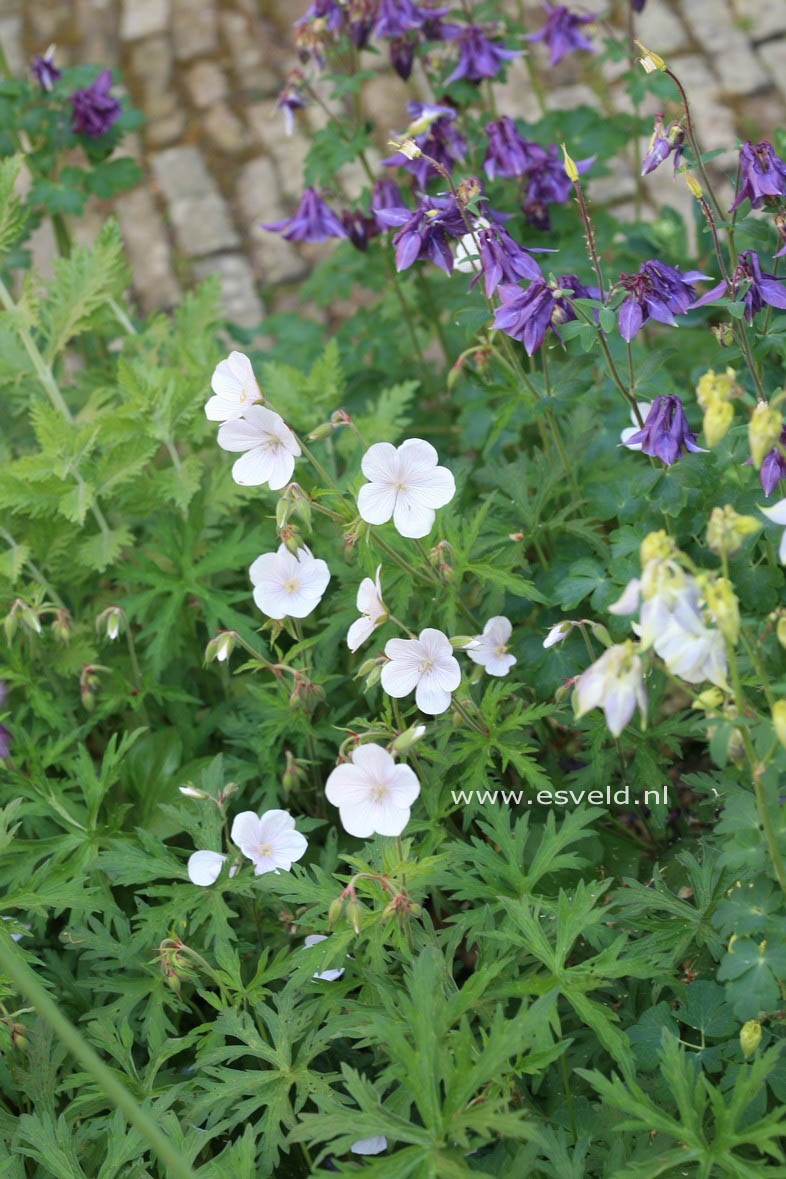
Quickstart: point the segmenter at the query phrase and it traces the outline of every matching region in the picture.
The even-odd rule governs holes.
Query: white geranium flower
[[[223,864],[227,859],[226,855],[210,850],[198,850],[191,855],[187,863],[187,870],[190,881],[194,884],[204,887],[214,884],[220,874]],[[237,873],[237,865],[232,865],[229,872],[230,878]]]
[[[542,644],[544,648],[548,648],[564,640],[576,624],[574,620],[564,620],[552,626]]]
[[[632,443],[627,441],[642,429],[632,409],[630,416],[633,426],[623,429],[620,435],[620,443],[633,451],[640,451],[642,443]],[[651,403],[643,402],[637,402],[637,406],[643,423],[645,422],[651,408]]]
[[[392,518],[397,532],[408,538],[422,538],[430,532],[435,519],[435,510],[447,504],[455,494],[455,479],[448,469],[437,465],[438,455],[433,446],[421,439],[408,439],[397,448],[386,442],[373,444],[362,457],[361,468],[369,482],[360,489],[358,496],[358,508],[363,521],[379,526]]]
[[[235,482],[241,485],[254,486],[267,483],[271,490],[279,490],[289,482],[293,472],[296,458],[302,452],[294,435],[279,414],[263,406],[250,404],[242,416],[225,422],[218,430],[217,441],[222,449],[232,452],[246,451],[232,466],[232,475]]]
[[[340,978],[344,972],[344,967],[340,968],[329,968],[320,972],[314,972],[312,977],[318,979],[326,981],[334,981]],[[314,934],[306,936],[304,943],[306,947],[310,947],[327,939],[326,935]]]
[[[308,846],[306,838],[296,830],[294,818],[287,811],[272,809],[259,816],[253,811],[242,812],[235,817],[230,834],[232,841],[246,857],[253,861],[255,875],[281,870],[289,871],[291,864],[302,857]]]
[[[574,697],[575,716],[580,717],[595,707],[603,707],[608,728],[615,737],[619,735],[630,720],[637,704],[643,717],[646,717],[647,697],[643,682],[641,661],[635,651],[631,641],[608,648],[577,680]]]
[[[351,1152],[362,1155],[376,1155],[387,1149],[387,1138],[383,1135],[379,1135],[370,1138],[359,1140],[353,1143],[350,1148]]]
[[[463,647],[472,661],[482,666],[488,674],[495,676],[505,676],[517,661],[515,656],[508,654],[507,643],[512,631],[512,625],[506,616],[495,616],[488,620],[484,627],[482,634],[473,638]]]
[[[215,395],[209,399],[205,406],[205,414],[210,421],[229,421],[241,417],[252,403],[261,400],[262,395],[254,375],[250,360],[245,354],[234,351],[217,365],[212,376],[211,386]]]
[[[321,600],[330,578],[330,572],[324,560],[314,558],[307,547],[298,548],[297,553],[293,555],[282,543],[276,553],[266,553],[257,558],[252,564],[249,571],[251,581],[254,587],[253,598],[259,609],[270,618],[281,619],[285,617],[304,618],[312,612]]]
[[[410,807],[420,793],[419,781],[413,770],[406,764],[396,763],[390,753],[378,745],[369,743],[357,746],[351,753],[351,761],[337,766],[329,775],[325,788],[327,800],[339,809],[339,816],[343,827],[349,834],[359,838],[366,838],[375,833],[390,836],[400,835],[410,818]]]
[[[356,601],[356,606],[361,616],[352,623],[347,634],[347,644],[352,653],[368,639],[376,627],[382,623],[387,616],[387,610],[382,599],[380,578],[381,564],[376,569],[375,581],[369,578],[363,579],[358,589]]]
[[[381,684],[386,693],[395,698],[401,698],[415,691],[416,704],[424,712],[434,715],[444,712],[450,706],[451,694],[458,686],[461,678],[460,667],[452,652],[450,641],[442,631],[426,627],[416,639],[390,639],[385,645],[385,653],[389,661],[381,668]]]
[[[782,526],[786,526],[786,497],[771,506],[759,508],[760,510],[768,519],[777,524]],[[779,549],[779,559],[782,564],[786,564],[786,529],[782,534]]]

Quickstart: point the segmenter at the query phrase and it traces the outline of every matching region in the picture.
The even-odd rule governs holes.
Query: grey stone
[[[117,199],[115,208],[132,270],[134,289],[143,311],[172,306],[178,302],[181,292],[173,271],[171,250],[163,220],[149,191],[144,188],[139,188]]]
[[[274,221],[283,218],[289,210],[283,206],[279,193],[279,182],[275,167],[267,157],[258,157],[245,165],[238,174],[237,197],[242,218],[248,229],[256,275],[262,282],[272,284],[295,280],[306,273],[306,263],[296,247],[275,233],[264,229],[261,223]]]
[[[226,75],[217,63],[210,61],[200,61],[189,68],[186,74],[186,84],[191,101],[199,108],[207,108],[227,95],[228,87]]]
[[[786,38],[760,46],[759,54],[774,82],[781,92],[786,96]]]
[[[239,153],[244,149],[248,141],[248,132],[239,118],[225,103],[219,103],[212,106],[205,114],[203,125],[209,137],[215,146],[225,153]]]
[[[24,73],[26,69],[26,62],[22,44],[22,28],[20,18],[15,16],[0,18],[0,38],[11,72],[16,75]]]
[[[166,199],[178,245],[189,257],[199,257],[216,252],[236,248],[239,244],[238,236],[232,224],[227,207],[208,171],[201,153],[193,146],[177,146],[152,156],[153,173]]]
[[[124,0],[121,19],[120,32],[123,40],[133,40],[161,33],[167,29],[170,19],[170,0]]]
[[[217,13],[215,5],[208,0],[173,0],[172,21],[172,32],[176,58],[186,60],[203,55],[208,56],[217,52],[218,42]]]
[[[663,56],[671,53],[689,44],[690,38],[685,28],[673,11],[661,0],[653,3],[652,1],[645,6],[644,11],[635,18],[636,37],[648,48]]]
[[[172,51],[168,37],[161,35],[139,41],[132,46],[129,56],[131,71],[137,80],[142,93],[145,107],[151,98],[165,94],[170,90],[172,82]]]
[[[169,92],[148,98],[146,105],[148,121],[144,129],[146,143],[152,147],[161,147],[178,139],[182,136],[186,123],[185,112],[175,93]]]
[[[263,309],[255,288],[252,270],[247,261],[239,254],[222,254],[194,263],[194,276],[201,280],[210,275],[217,275],[220,284],[224,311],[229,320],[245,328],[253,328],[260,324],[264,314]]]
[[[220,13],[220,26],[222,35],[229,49],[235,69],[243,88],[270,94],[276,93],[281,84],[282,76],[289,64],[282,69],[282,55],[275,45],[270,26],[263,26],[253,15],[229,10]],[[266,49],[269,60],[264,57]]]
[[[309,141],[296,126],[291,137],[285,134],[281,112],[275,109],[275,102],[270,99],[258,103],[250,104],[246,111],[249,122],[259,141],[268,151],[276,163],[281,182],[283,193],[293,199],[300,196],[303,186],[303,171],[310,145]]]
[[[744,35],[735,24],[732,12],[724,0],[692,0],[685,8],[685,17],[693,31],[696,43],[711,57],[720,78],[723,90],[731,94],[746,94],[766,85],[768,78],[758,58]]]
[[[734,5],[738,17],[737,24],[746,34],[754,40],[774,35],[779,32],[786,32],[786,6],[776,0],[768,3],[764,0],[734,0]]]

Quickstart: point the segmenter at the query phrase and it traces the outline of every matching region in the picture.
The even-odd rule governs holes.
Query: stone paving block
[[[285,217],[289,211],[284,205],[279,194],[279,180],[275,167],[269,158],[261,156],[245,164],[238,175],[237,192],[238,202],[243,221],[247,227],[252,245],[252,255],[257,275],[262,282],[270,284],[291,281],[302,276],[306,271],[306,263],[297,248],[277,234],[262,228],[262,222],[271,222]]]
[[[22,45],[22,28],[20,16],[8,16],[0,19],[0,42],[3,47],[12,74],[22,74],[26,72],[27,66]]]
[[[180,60],[189,60],[198,56],[208,56],[216,53],[218,46],[218,30],[216,5],[209,0],[172,0],[172,34],[176,57]]]
[[[129,56],[129,61],[132,74],[141,89],[143,106],[147,109],[147,104],[150,99],[168,93],[172,86],[172,71],[173,57],[169,38],[163,35],[158,35],[143,39],[133,44]]]
[[[758,52],[769,74],[781,93],[786,97],[786,38],[760,45]]]
[[[711,57],[721,81],[722,89],[731,94],[745,94],[767,85],[769,79],[748,40],[735,23],[732,10],[724,0],[691,0],[684,8],[685,17],[693,32],[696,45]]]
[[[289,56],[286,50],[277,44],[271,27],[254,15],[224,10],[219,17],[221,34],[229,49],[234,68],[243,87],[259,93],[274,94],[278,92],[283,78],[282,62]]]
[[[242,152],[249,142],[249,133],[241,120],[226,103],[216,103],[205,113],[203,125],[207,134],[214,146],[223,152],[230,154]]]
[[[200,257],[220,251],[235,249],[240,243],[225,202],[221,196],[200,152],[193,146],[177,146],[155,154],[152,158],[153,173],[166,199],[178,246],[190,257]]]
[[[245,328],[252,328],[261,324],[264,314],[262,305],[255,288],[252,270],[245,258],[239,254],[222,254],[194,263],[194,276],[200,280],[210,275],[217,275],[220,284],[224,311],[229,320]]]
[[[148,121],[144,127],[145,142],[151,147],[162,147],[181,138],[186,125],[186,116],[181,101],[173,91],[168,91],[162,94],[149,97],[145,105]]]
[[[173,271],[170,245],[164,223],[148,190],[140,187],[118,198],[115,203],[115,210],[128,254],[133,276],[133,286],[143,311],[173,306],[178,302],[181,292]]]
[[[689,44],[690,38],[686,29],[677,16],[663,0],[646,4],[644,11],[636,16],[635,23],[636,36],[645,46],[662,55],[668,55]],[[725,0],[718,0],[722,4]]]
[[[165,32],[168,27],[171,13],[169,0],[124,0],[120,26],[121,39],[130,41]]]
[[[734,0],[734,5],[739,19],[738,24],[747,35],[754,41],[781,32],[786,32],[786,6],[778,0]]]
[[[192,102],[199,108],[206,108],[226,97],[228,90],[228,83],[225,71],[214,61],[200,61],[189,68],[185,76],[187,89]]]

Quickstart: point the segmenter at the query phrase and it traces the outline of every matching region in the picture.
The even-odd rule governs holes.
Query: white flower
[[[198,850],[191,855],[187,863],[187,870],[190,881],[194,884],[204,887],[212,885],[219,877],[223,863],[228,859],[225,855],[209,850]],[[237,865],[232,865],[229,872],[230,878],[237,873]]]
[[[392,697],[401,698],[415,690],[416,705],[424,712],[434,715],[444,712],[450,706],[451,692],[458,687],[461,677],[460,667],[452,652],[450,641],[444,633],[435,629],[427,628],[421,631],[417,639],[390,639],[385,645],[385,653],[389,661],[381,668],[381,683],[385,692]]]
[[[641,661],[635,650],[631,641],[608,648],[577,680],[574,697],[575,716],[580,717],[595,707],[603,707],[608,728],[615,737],[619,735],[630,720],[637,704],[643,717],[646,717],[647,697],[643,682]]]
[[[504,616],[495,616],[488,620],[481,635],[473,638],[463,648],[474,662],[484,667],[487,673],[494,676],[505,676],[517,661],[515,657],[507,653],[507,643],[512,631],[511,622]]]
[[[340,978],[344,972],[344,967],[340,968],[330,968],[320,972],[314,972],[312,977],[318,979],[326,981],[334,981]],[[310,947],[323,941],[327,940],[326,935],[312,934],[305,937],[305,946]]]
[[[634,451],[640,451],[642,444],[627,441],[642,429],[632,409],[629,415],[634,426],[623,429],[620,435],[620,440],[621,444]],[[645,423],[651,407],[651,403],[641,402],[637,402],[637,407],[643,423]]]
[[[251,581],[254,587],[253,598],[259,609],[270,618],[281,619],[285,617],[304,618],[312,612],[321,600],[330,578],[330,573],[326,563],[320,559],[315,559],[308,548],[301,546],[294,555],[282,544],[276,552],[263,554],[252,563],[249,572]]]
[[[429,534],[434,522],[436,509],[446,505],[455,495],[455,479],[448,469],[437,465],[438,455],[433,446],[421,439],[408,439],[397,448],[386,442],[373,444],[362,457],[361,468],[369,482],[359,490],[358,507],[362,520],[378,526],[393,518],[394,526],[401,535],[410,538],[420,538]]]
[[[251,811],[242,812],[235,817],[230,833],[232,841],[246,857],[253,861],[255,876],[280,869],[288,871],[292,863],[302,857],[308,846],[306,838],[296,830],[294,818],[287,811],[272,809],[259,816]]]
[[[760,511],[771,521],[782,526],[786,526],[786,497],[771,506],[760,508]],[[782,533],[779,549],[779,559],[782,564],[786,564],[786,530]]]
[[[359,838],[366,838],[375,833],[388,836],[395,836],[401,833],[409,820],[411,806],[420,793],[420,786],[414,771],[406,764],[396,763],[391,755],[381,746],[369,743],[357,746],[351,753],[351,763],[341,763],[329,775],[324,791],[329,802],[338,807],[341,824],[349,834]]]
[[[362,1155],[374,1155],[383,1152],[387,1147],[387,1138],[383,1135],[379,1135],[370,1138],[359,1140],[353,1143],[350,1148],[351,1152]]]
[[[706,680],[728,691],[726,645],[721,631],[707,626],[694,599],[686,591],[679,598],[673,608],[668,624],[654,638],[653,647],[672,674],[690,683],[699,683]]]
[[[363,579],[357,591],[356,606],[361,616],[352,623],[347,634],[347,645],[353,653],[372,633],[374,629],[384,621],[387,616],[387,610],[382,599],[380,578],[381,564],[377,568],[374,582],[369,578]]]
[[[240,417],[253,402],[261,400],[262,395],[253,373],[251,362],[245,354],[234,351],[217,365],[212,377],[211,386],[215,395],[209,399],[205,406],[205,414],[210,421],[229,421]]]
[[[461,237],[456,245],[454,263],[454,269],[461,273],[475,274],[479,272],[481,267],[475,233],[469,232]],[[474,220],[474,230],[489,228],[490,222],[485,218],[481,217]]]
[[[641,595],[641,579],[635,578],[629,581],[618,599],[607,608],[609,612],[616,615],[628,615],[634,613],[639,607]]]
[[[244,415],[225,422],[218,430],[217,440],[220,447],[231,452],[246,451],[232,466],[232,477],[237,484],[253,486],[268,483],[271,490],[279,490],[288,483],[294,470],[295,458],[301,454],[300,447],[294,435],[279,414],[263,406],[251,404],[245,411]]]
[[[543,647],[548,648],[564,640],[576,624],[574,620],[565,620],[555,624],[550,630],[543,642]]]

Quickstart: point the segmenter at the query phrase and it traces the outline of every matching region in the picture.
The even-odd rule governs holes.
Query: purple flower
[[[579,50],[594,52],[596,47],[580,32],[580,26],[592,23],[596,18],[595,14],[582,15],[573,12],[564,5],[554,6],[544,3],[547,14],[546,24],[536,33],[527,35],[525,39],[533,41],[545,41],[550,51],[550,63],[553,67],[569,52]]]
[[[489,298],[501,283],[514,284],[523,279],[544,280],[539,266],[526,250],[519,245],[501,225],[491,225],[476,229],[475,234],[477,241],[486,294]],[[472,285],[476,284],[479,274],[473,280]]]
[[[464,161],[467,141],[454,129],[453,122],[456,117],[456,110],[451,106],[410,101],[407,106],[413,124],[422,118],[430,119],[437,116],[423,133],[414,136],[414,141],[423,153],[450,171],[456,161]],[[413,175],[419,188],[424,188],[428,180],[437,173],[430,161],[420,157],[411,160],[401,152],[397,152],[381,162],[386,165],[403,167]]]
[[[679,120],[672,121],[667,131],[664,126],[662,115],[658,113],[655,117],[654,128],[648,150],[642,162],[641,174],[646,175],[654,171],[674,150],[674,159],[673,163],[675,175],[682,155],[685,132]]]
[[[341,32],[344,17],[343,6],[336,0],[314,0],[300,19],[294,23],[296,30],[317,20],[323,22],[323,27],[333,33]]]
[[[93,138],[103,135],[120,116],[122,109],[120,102],[109,94],[112,83],[112,77],[110,69],[104,69],[90,86],[75,91],[69,96],[72,107],[72,123],[75,131]]]
[[[462,235],[466,230],[464,220],[454,199],[424,196],[414,210],[402,207],[398,209],[377,209],[376,219],[387,227],[399,227],[391,240],[395,248],[396,268],[399,272],[406,269],[419,259],[428,258],[448,274],[452,273],[454,259],[448,240]]]
[[[284,86],[279,93],[276,102],[276,108],[282,110],[286,133],[289,137],[292,133],[294,124],[293,111],[304,108],[305,104],[300,92],[303,76],[300,70],[293,70]]]
[[[411,38],[405,37],[390,39],[389,54],[391,64],[396,73],[405,81],[410,77],[414,60],[415,43]]]
[[[562,292],[568,291],[576,298],[587,298],[598,297],[597,289],[584,287],[575,275],[564,275],[549,284],[542,278],[533,281],[525,292],[518,286],[500,286],[501,305],[495,312],[494,326],[503,330],[506,334],[523,343],[528,354],[532,355],[541,345],[549,328],[559,336],[558,326],[577,318],[570,303]]]
[[[485,127],[488,143],[483,162],[483,168],[489,178],[503,177],[510,178],[520,176],[538,164],[545,164],[549,157],[545,149],[535,142],[525,139],[518,133],[512,119],[507,115],[489,122]]]
[[[341,220],[346,231],[346,235],[353,246],[360,251],[366,251],[369,240],[380,232],[378,225],[373,216],[368,216],[359,210],[347,210],[342,211]]]
[[[376,222],[378,229],[384,230],[390,227],[382,223],[378,214],[380,210],[399,209],[405,208],[403,197],[397,184],[391,179],[381,179],[376,182],[372,193],[370,211]]]
[[[61,75],[61,71],[54,66],[53,62],[55,47],[51,45],[42,56],[33,56],[31,63],[31,71],[42,90],[48,92],[52,90],[54,84]]]
[[[470,82],[477,83],[486,78],[493,78],[497,76],[504,61],[513,59],[520,56],[521,51],[509,50],[485,36],[482,26],[476,25],[458,26],[447,26],[446,33],[448,39],[457,41],[459,46],[459,60],[456,67],[446,80],[446,85],[463,77]]]
[[[347,12],[348,30],[351,41],[359,50],[367,46],[374,26],[376,7],[376,0],[350,0]]]
[[[753,317],[765,303],[779,309],[786,309],[786,289],[781,281],[774,274],[763,272],[757,255],[752,249],[740,252],[737,264],[731,276],[730,285],[724,280],[697,300],[692,306],[698,307],[714,302],[725,294],[737,301],[741,293],[745,317],[748,323],[752,325]]]
[[[766,140],[754,145],[747,140],[740,149],[740,186],[736,197],[728,212],[734,211],[746,198],[750,200],[752,208],[759,208],[768,197],[786,197],[786,163],[774,151]]]
[[[400,37],[412,30],[419,29],[429,20],[444,14],[448,9],[426,10],[419,8],[410,0],[380,0],[374,33],[376,37]]]
[[[780,479],[786,477],[786,459],[778,448],[774,447],[765,455],[759,472],[761,485],[765,495],[770,496],[775,489]],[[786,427],[783,428],[779,439],[781,446],[786,446]],[[747,459],[747,465],[752,465],[752,459]]]
[[[695,437],[689,428],[680,399],[674,395],[659,395],[653,401],[643,427],[627,440],[627,444],[640,444],[642,453],[661,459],[667,466],[673,464],[680,456],[681,452],[704,452],[696,443]]]
[[[707,280],[709,276],[697,271],[682,272],[657,260],[650,260],[641,264],[638,275],[620,274],[619,285],[629,293],[620,306],[618,313],[618,326],[621,334],[626,341],[632,340],[649,317],[667,325],[676,325],[675,315],[684,315],[694,304],[695,292],[690,284],[696,281]]]
[[[271,231],[281,233],[284,238],[289,241],[319,242],[333,237],[344,238],[348,236],[346,230],[338,218],[318,195],[312,187],[307,187],[293,216],[271,223],[264,223],[263,227]]]
[[[630,0],[633,11],[637,13],[641,13],[645,6],[647,0]]]
[[[550,203],[563,203],[569,199],[573,187],[566,173],[559,148],[555,145],[550,145],[542,158],[537,158],[526,171],[523,192],[522,208],[529,221],[538,228],[546,229],[550,228],[547,206]],[[594,162],[595,156],[575,162],[579,173],[583,174]]]

